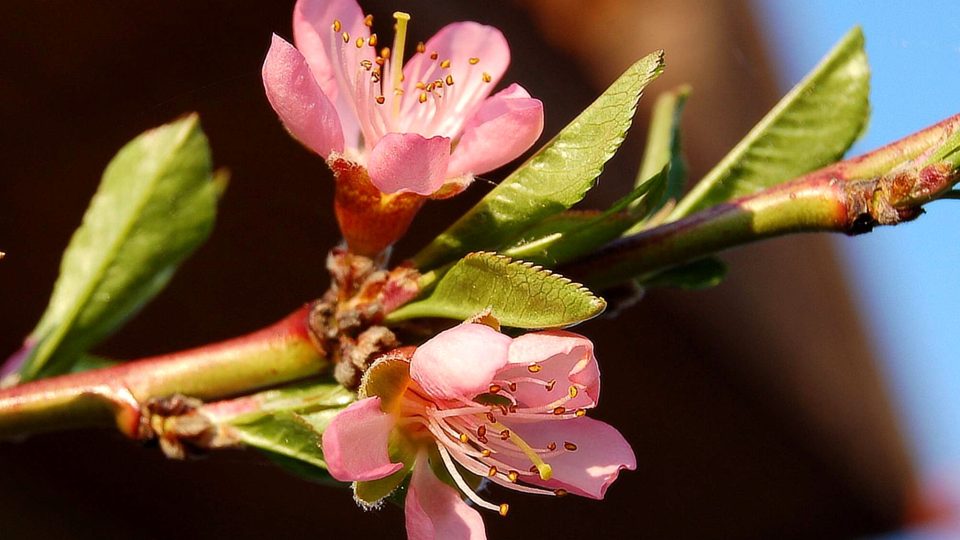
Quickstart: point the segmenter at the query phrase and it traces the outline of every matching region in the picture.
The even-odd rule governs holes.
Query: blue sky
[[[928,475],[960,466],[960,318],[957,314],[960,298],[960,201],[935,202],[918,221],[893,228],[880,229],[866,236],[836,239],[869,329],[922,472]],[[764,34],[781,69],[779,80],[784,91],[799,80],[850,27],[860,24],[864,29],[872,72],[872,118],[866,135],[852,148],[853,155],[870,150],[960,112],[960,2],[953,0],[926,1],[876,0],[755,0]]]

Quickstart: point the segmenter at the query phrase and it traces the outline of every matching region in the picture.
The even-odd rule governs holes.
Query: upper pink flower
[[[421,195],[448,195],[461,190],[476,176],[515,159],[535,142],[543,128],[543,105],[516,83],[490,97],[491,91],[506,71],[511,53],[500,30],[469,21],[447,25],[424,44],[418,44],[412,58],[402,66],[407,15],[397,12],[397,34],[393,50],[384,48],[378,53],[379,38],[370,32],[372,17],[365,17],[355,0],[298,0],[293,23],[295,48],[275,34],[262,70],[267,97],[289,132],[306,146],[327,159],[334,155],[358,162],[368,169],[371,182],[383,193],[412,192]]]
[[[621,469],[635,469],[635,454],[620,433],[608,424],[583,416],[598,402],[600,381],[591,341],[579,335],[560,331],[531,333],[512,339],[483,324],[466,323],[441,333],[417,349],[408,362],[403,355],[387,356],[375,363],[365,376],[359,400],[336,416],[323,434],[323,449],[331,474],[339,480],[354,481],[358,500],[371,504],[390,493],[413,467],[413,474],[406,500],[406,521],[409,538],[484,538],[483,525],[477,513],[466,505],[454,489],[437,479],[430,468],[445,470],[460,492],[480,507],[506,513],[506,505],[495,505],[479,497],[454,464],[475,475],[520,492],[556,495],[572,493],[600,500]]]

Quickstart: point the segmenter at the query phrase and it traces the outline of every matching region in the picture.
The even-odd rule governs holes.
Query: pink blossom
[[[508,67],[510,54],[506,41],[500,30],[472,22],[450,23],[424,44],[418,44],[412,57],[403,65],[405,31],[410,15],[395,13],[397,31],[393,49],[377,49],[384,44],[371,31],[372,17],[365,17],[355,0],[298,0],[294,12],[294,46],[275,35],[262,70],[266,95],[288,131],[306,146],[329,161],[346,158],[367,168],[370,182],[383,193],[413,193],[423,196],[445,197],[461,191],[476,176],[515,159],[535,142],[543,128],[543,105],[515,83],[493,96],[489,95]]]
[[[377,504],[363,494],[374,493],[381,498],[397,487],[412,467],[413,474],[406,500],[406,519],[409,538],[484,538],[483,525],[478,513],[462,502],[461,493],[479,507],[506,514],[507,506],[490,503],[473,490],[470,479],[484,478],[515,491],[555,496],[572,493],[600,500],[621,469],[636,469],[635,454],[620,433],[608,424],[586,417],[584,412],[597,404],[601,382],[592,343],[583,336],[563,331],[536,332],[513,339],[483,324],[466,323],[436,335],[411,354],[394,353],[378,360],[366,374],[358,400],[333,419],[323,435],[323,447],[331,475],[341,481],[353,481],[359,502]],[[445,470],[460,493],[434,477],[433,469]],[[455,464],[472,473],[472,478],[463,478]]]

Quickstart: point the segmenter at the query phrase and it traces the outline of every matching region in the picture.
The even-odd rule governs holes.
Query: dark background
[[[796,237],[745,248],[730,256],[731,276],[722,286],[708,292],[654,291],[620,318],[593,321],[579,328],[595,341],[604,374],[604,395],[596,415],[619,427],[637,452],[639,471],[623,473],[603,502],[575,498],[547,499],[496,492],[512,505],[510,517],[484,516],[491,537],[814,538],[855,536],[897,527],[909,505],[914,476],[899,430],[829,247],[822,238]],[[109,159],[129,138],[191,110],[199,111],[218,164],[234,173],[211,240],[181,270],[163,294],[97,352],[128,359],[175,350],[245,333],[280,317],[325,290],[324,252],[339,239],[331,210],[332,181],[323,162],[287,137],[265,99],[258,72],[273,31],[289,39],[292,2],[253,1],[71,2],[8,2],[0,6],[0,246],[9,255],[0,266],[0,351],[14,351],[42,312],[57,272],[59,259]],[[173,462],[112,432],[91,431],[38,436],[22,443],[0,443],[0,536],[6,538],[221,537],[402,537],[403,513],[395,508],[364,514],[345,491],[317,486],[287,475],[252,453],[229,450],[197,461]],[[778,98],[750,10],[740,2],[598,1],[532,0],[509,2],[430,1],[364,2],[387,36],[389,14],[400,7],[413,14],[411,40],[425,39],[448,21],[471,19],[501,27],[512,45],[513,64],[504,81],[518,81],[546,104],[545,140],[571,119],[635,59],[659,47],[667,50],[668,72],[649,89],[651,95],[686,81],[695,85],[684,128],[694,178],[708,170]],[[398,248],[398,257],[410,254],[489,189],[479,182],[461,197],[427,204]],[[645,107],[633,135],[588,199],[594,206],[611,201],[631,183],[645,132]]]

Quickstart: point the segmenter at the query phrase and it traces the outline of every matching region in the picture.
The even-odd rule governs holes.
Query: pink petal
[[[414,133],[387,133],[374,147],[370,154],[368,162],[368,171],[372,183],[383,193],[411,192],[426,196],[438,190],[443,184],[450,157],[450,139],[443,137],[426,138]]]
[[[496,372],[506,364],[511,339],[483,324],[466,323],[440,333],[422,345],[415,351],[411,361],[410,376],[431,396],[443,399],[472,398],[478,394],[487,392]]]
[[[262,69],[263,82],[268,100],[286,128],[293,136],[308,148],[326,158],[332,152],[341,152],[343,148],[343,134],[337,113],[330,101],[317,84],[302,55],[291,45],[275,34]]]
[[[636,458],[629,444],[615,428],[603,422],[586,417],[558,420],[547,420],[540,422],[511,422],[507,416],[500,421],[533,447],[544,448],[552,442],[558,445],[560,454],[543,458],[552,468],[552,478],[544,482],[535,476],[529,482],[551,489],[563,488],[571,493],[602,500],[607,488],[617,477],[620,469],[636,470]],[[573,443],[577,448],[572,451],[564,449],[565,443]],[[529,461],[516,466],[529,466]]]
[[[533,98],[519,85],[514,84],[484,101],[475,115],[467,122],[460,140],[452,156],[448,172],[448,177],[456,177],[465,174],[482,174],[508,163],[519,156],[533,145],[542,133],[543,127],[543,106],[541,101]]]
[[[406,95],[416,97],[419,93],[414,86],[419,82],[429,83],[438,80],[446,80],[448,75],[453,78],[454,86],[443,88],[445,104],[442,118],[431,121],[429,130],[410,127],[410,131],[443,135],[453,138],[460,133],[466,120],[471,117],[481,103],[490,93],[504,74],[510,62],[510,52],[506,39],[498,29],[473,22],[458,22],[445,26],[425,44],[425,52],[416,54],[404,65]],[[404,104],[404,118],[421,106],[414,99],[405,99]],[[450,60],[450,68],[443,68],[440,63]],[[483,81],[483,73],[489,74],[490,82]],[[439,53],[436,60],[429,58],[434,52]],[[480,59],[474,64],[469,63],[471,58]]]
[[[334,104],[340,117],[345,139],[350,147],[357,147],[359,131],[351,95],[343,92],[340,85],[345,83],[352,88],[357,66],[364,59],[373,60],[376,54],[373,48],[366,46],[358,48],[353,44],[357,38],[369,39],[369,29],[364,23],[364,14],[355,0],[299,0],[294,8],[293,23],[294,42],[306,59],[320,87]],[[341,50],[350,69],[347,73],[341,73],[339,54]],[[332,26],[335,19],[341,22],[341,33],[333,32]],[[342,35],[345,31],[350,38],[349,46],[343,48]]]
[[[357,401],[335,416],[322,435],[322,448],[331,476],[340,481],[366,481],[380,479],[390,475],[404,467],[401,463],[392,463],[388,455],[388,437],[394,426],[394,418],[381,410],[379,397],[372,397]]]
[[[572,384],[577,384],[577,396],[563,404],[567,410],[596,407],[600,390],[600,374],[592,342],[581,335],[563,331],[546,331],[525,334],[513,340],[510,347],[508,363],[496,376],[497,380],[508,381],[517,379],[517,389],[513,394],[522,407],[541,407],[567,396]],[[532,377],[543,382],[557,381],[548,392],[543,385],[524,381]],[[540,371],[531,374],[529,367],[532,363],[540,366]]]
[[[455,489],[439,480],[431,470],[425,454],[421,454],[416,463],[405,502],[405,521],[408,540],[486,540],[485,529],[480,514],[465,503]]]

